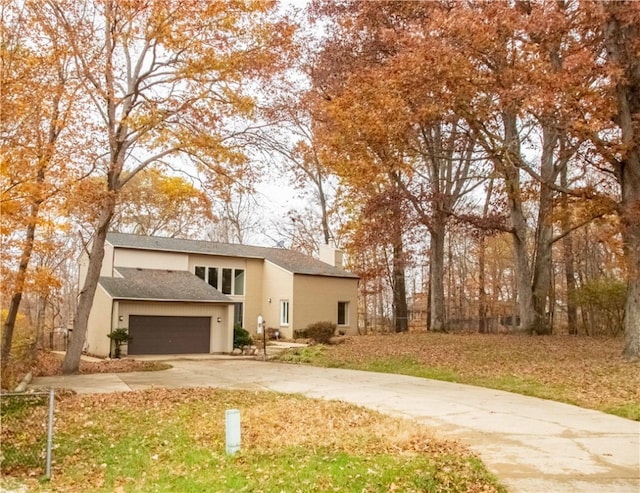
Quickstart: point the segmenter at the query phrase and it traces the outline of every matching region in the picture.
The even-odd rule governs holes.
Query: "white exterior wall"
[[[219,303],[162,302],[127,301],[120,301],[117,317],[122,317],[122,321],[118,322],[120,327],[129,327],[129,315],[158,316],[180,316],[211,317],[210,353],[230,353],[233,349],[233,306]],[[123,354],[126,354],[126,347],[123,347]],[[217,322],[217,317],[221,317],[221,322]]]
[[[265,260],[264,266],[263,287],[263,312],[261,313],[266,323],[266,328],[278,328],[280,332],[284,337],[293,338],[293,324],[295,315],[294,304],[293,274]],[[280,308],[280,300],[289,300],[289,326],[281,325]],[[254,322],[253,330],[254,332],[256,323]]]
[[[115,268],[120,267],[185,271],[189,270],[189,258],[188,254],[176,252],[166,252],[146,250],[140,250],[117,248],[113,254],[112,264]],[[103,264],[103,271],[100,275],[112,277],[113,275],[112,271],[105,273],[106,255]]]
[[[113,300],[104,289],[98,284],[88,322],[88,326],[85,344],[85,349],[88,354],[104,357],[109,356],[111,340],[107,337],[110,332],[112,327],[117,329],[118,325],[113,325],[114,321]],[[115,318],[116,323],[118,318]]]

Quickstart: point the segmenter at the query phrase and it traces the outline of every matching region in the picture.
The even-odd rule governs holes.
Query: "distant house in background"
[[[127,327],[133,339],[126,349],[128,354],[160,354],[223,353],[232,351],[234,325],[238,324],[255,333],[259,314],[263,317],[268,328],[277,328],[282,336],[292,338],[293,331],[318,321],[331,321],[348,334],[357,332],[357,305],[358,277],[342,269],[342,253],[328,246],[322,246],[319,260],[292,250],[128,234],[110,233],[107,238],[100,279],[89,320],[86,347],[87,353],[106,356],[110,353],[109,332],[119,327]],[[80,262],[81,281],[85,278],[88,259],[84,256]]]
[[[429,311],[428,310],[428,294],[424,292],[415,292],[408,300],[408,306],[409,328],[412,330],[422,331],[426,330]]]

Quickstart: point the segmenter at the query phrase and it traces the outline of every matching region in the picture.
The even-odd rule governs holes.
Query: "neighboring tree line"
[[[344,231],[352,262],[363,277],[363,298],[380,307],[379,292],[389,290],[396,331],[408,330],[407,271],[426,264],[428,327],[434,331],[448,330],[458,316],[468,317],[472,306],[481,331],[489,313],[509,314],[511,324],[528,333],[549,334],[560,324],[577,333],[579,302],[583,299],[581,318],[588,330],[593,322],[593,303],[586,302],[588,289],[598,289],[588,265],[604,251],[615,259],[597,267],[600,276],[612,279],[600,288],[602,298],[616,293],[616,287],[623,281],[626,342],[625,354],[635,359],[640,353],[640,193],[640,4],[635,2],[525,1],[495,2],[313,2],[307,11],[324,35],[307,58],[306,70],[312,83],[305,99],[312,125],[312,147],[328,173],[340,177],[341,205],[351,218]],[[496,265],[507,253],[513,257],[509,264]],[[563,321],[557,315],[556,306],[563,306]]]
[[[625,355],[640,357],[640,48],[640,5],[634,2],[526,1],[493,2],[313,1],[293,22],[268,1],[151,0],[143,3],[108,0],[6,1],[1,4],[2,29],[0,91],[2,283],[3,309],[2,366],[8,363],[14,330],[21,310],[30,316],[29,324],[42,328],[48,309],[53,319],[73,319],[73,336],[64,364],[64,372],[77,371],[108,230],[241,241],[255,222],[253,185],[264,171],[264,163],[277,163],[283,176],[307,199],[307,206],[292,211],[273,239],[312,254],[320,243],[335,243],[349,252],[350,267],[361,275],[362,319],[390,318],[396,331],[408,331],[409,315],[424,307],[424,328],[442,332],[473,318],[476,330],[489,331],[492,317],[528,333],[549,334],[563,325],[571,334],[616,320],[626,333]],[[69,280],[75,278],[75,260],[82,249],[89,249],[90,270],[77,298]],[[606,296],[625,304],[607,316],[595,303]]]

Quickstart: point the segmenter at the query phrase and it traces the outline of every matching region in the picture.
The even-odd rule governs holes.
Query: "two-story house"
[[[126,351],[130,355],[141,354],[227,353],[233,350],[233,326],[239,324],[251,332],[256,333],[258,315],[263,317],[266,327],[278,329],[282,337],[293,337],[293,331],[318,321],[331,321],[347,333],[357,333],[357,303],[358,277],[342,269],[342,252],[323,245],[319,260],[293,250],[161,237],[152,237],[129,234],[110,233],[107,238],[100,279],[89,320],[86,347],[88,353],[103,356],[110,355],[111,345],[107,334],[119,327],[126,327],[133,339]],[[86,273],[87,257],[80,260],[81,281]]]

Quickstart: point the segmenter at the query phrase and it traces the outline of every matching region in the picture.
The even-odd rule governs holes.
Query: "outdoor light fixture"
[[[270,298],[268,298],[268,303],[271,303],[272,301],[272,299]]]
[[[220,318],[222,317],[217,317],[217,322],[220,323],[222,319]]]

